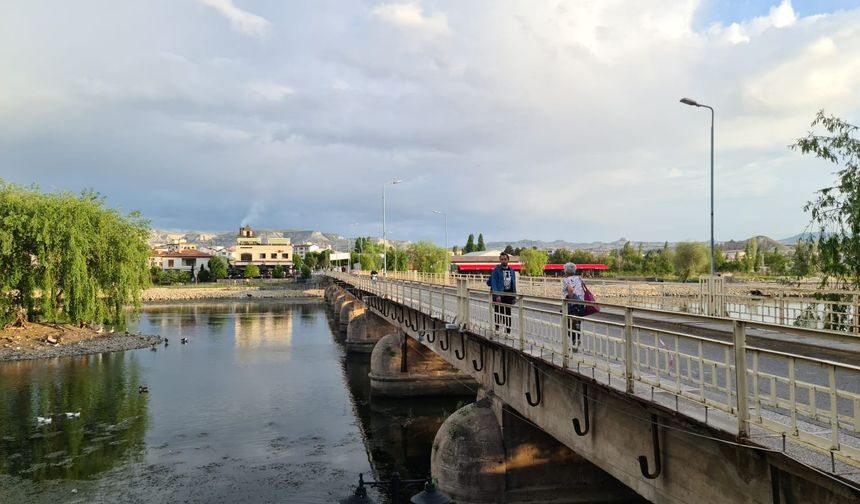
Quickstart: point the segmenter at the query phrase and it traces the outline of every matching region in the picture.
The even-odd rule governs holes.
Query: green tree
[[[207,264],[210,272],[211,278],[215,280],[226,278],[228,275],[228,264],[226,258],[217,256],[209,259],[208,264]]]
[[[464,253],[468,253],[473,252],[477,249],[476,248],[474,241],[474,236],[473,234],[469,234],[466,245],[463,249]]]
[[[301,267],[304,265],[304,261],[300,255],[296,254],[294,254],[293,259],[293,267],[295,271],[300,271]]]
[[[479,233],[478,242],[477,241],[476,251],[485,251],[486,249],[484,238],[482,233]]]
[[[676,273],[685,281],[692,275],[703,272],[708,265],[708,252],[704,245],[698,243],[684,242],[676,243],[674,254],[674,264]]]
[[[161,267],[157,266],[152,266],[150,269],[150,280],[151,284],[158,285],[163,283],[164,278],[165,274]]]
[[[745,253],[747,272],[752,272],[756,270],[759,261],[758,254],[758,241],[756,236],[747,240],[745,247]]]
[[[786,256],[774,250],[774,251],[764,253],[762,258],[763,264],[769,269],[769,274],[776,275],[782,275],[786,274],[788,262]]]
[[[320,252],[320,253],[318,266],[323,269],[326,269],[330,267],[330,260],[331,250],[324,250]]]
[[[307,253],[304,261],[307,266],[313,270],[317,268],[319,261],[319,253],[315,251],[312,251]]]
[[[556,264],[564,264],[571,261],[572,253],[565,248],[558,248],[550,255],[548,259],[549,263]]]
[[[284,267],[280,265],[275,265],[273,269],[272,274],[273,278],[281,279],[285,277],[286,275]]]
[[[408,258],[413,270],[429,273],[444,273],[445,261],[446,250],[435,245],[429,241],[420,241],[410,245],[407,251]]]
[[[600,262],[598,258],[592,252],[585,250],[581,249],[577,249],[572,252],[570,256],[569,261],[578,264],[592,264]]]
[[[510,255],[514,255],[514,248],[512,247],[513,246],[509,244],[505,247],[504,252]]]
[[[546,265],[549,257],[545,251],[525,248],[519,254],[520,259],[523,264],[522,270],[524,275],[531,276],[542,276],[544,273],[544,268]]]
[[[252,278],[256,278],[260,276],[260,271],[258,266],[254,264],[248,264],[245,269],[244,276],[249,279]]]
[[[305,264],[304,263],[301,267],[300,272],[301,278],[306,279],[310,278],[312,274],[311,269]]]
[[[125,321],[124,306],[131,304],[136,311],[140,306],[140,293],[150,282],[148,234],[150,225],[136,212],[124,216],[115,210],[106,208],[102,197],[93,192],[44,194],[35,188],[24,188],[0,181],[0,301],[0,322],[9,322],[23,316],[31,320],[110,323],[122,325]]]
[[[823,128],[826,134],[810,131],[806,137],[799,139],[790,147],[804,154],[810,154],[839,166],[835,185],[818,190],[815,200],[805,203],[804,211],[810,212],[810,225],[818,228],[817,246],[823,283],[833,280],[839,286],[860,288],[860,139],[856,138],[858,127],[832,115],[828,116],[821,109],[811,124],[812,129]]]
[[[205,268],[205,265],[201,264],[197,276],[197,282],[212,282],[212,277],[210,271]]]
[[[628,240],[623,246],[620,253],[621,266],[621,270],[627,272],[640,272],[641,268],[642,256],[638,251],[634,249],[630,242]]]
[[[816,271],[817,257],[814,243],[807,241],[800,240],[796,244],[794,253],[791,259],[790,273],[795,277],[802,278],[813,275]]]

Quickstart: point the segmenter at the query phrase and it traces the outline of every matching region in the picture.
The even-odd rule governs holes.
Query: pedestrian
[[[577,303],[572,301],[583,301],[585,296],[582,279],[580,275],[576,274],[577,268],[576,264],[569,262],[564,265],[565,278],[562,283],[562,293],[567,309],[567,313],[576,317],[581,317],[585,316],[585,305],[582,303]],[[580,344],[581,328],[581,319],[570,317],[568,319],[568,334],[570,335],[573,351],[577,352]]]
[[[510,334],[512,321],[511,316],[511,305],[516,301],[516,273],[509,265],[509,254],[502,252],[499,257],[500,264],[495,267],[491,274],[489,282],[494,302],[495,327],[498,332],[500,325],[504,325],[506,333]],[[509,293],[514,295],[504,295]]]

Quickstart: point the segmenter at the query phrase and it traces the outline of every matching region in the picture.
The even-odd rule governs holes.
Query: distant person
[[[372,270],[370,273],[371,280],[377,280],[378,274],[379,273],[375,270]]]
[[[571,301],[583,301],[585,296],[582,278],[577,273],[577,265],[571,262],[567,262],[564,266],[565,277],[562,283],[562,294],[567,306],[567,314],[579,317],[585,316],[585,305],[582,303],[576,303]],[[581,320],[574,318],[568,318],[568,330],[571,340],[573,352],[577,352],[580,344],[581,328]]]
[[[509,255],[503,251],[499,257],[500,264],[495,267],[490,275],[489,284],[494,299],[495,328],[498,332],[500,325],[504,325],[506,333],[510,334],[512,321],[511,316],[511,305],[516,301],[516,273],[509,265]],[[509,293],[514,295],[504,295]]]

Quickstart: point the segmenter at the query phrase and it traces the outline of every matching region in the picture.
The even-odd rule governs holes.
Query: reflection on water
[[[447,414],[456,409],[458,400],[381,401],[369,398],[368,356],[346,357],[336,325],[327,319],[324,304],[253,301],[148,306],[130,329],[169,337],[170,346],[101,355],[0,364],[0,502],[54,503],[125,502],[334,502],[350,494],[361,472],[369,478],[385,479],[396,469],[405,478],[420,478],[428,475],[432,439]],[[51,417],[51,424],[38,424],[36,417]],[[149,394],[138,394],[138,386],[148,386]]]
[[[140,368],[136,359],[117,354],[105,354],[52,360],[45,362],[24,361],[0,365],[0,472],[37,480],[61,478],[78,479],[112,468],[120,459],[141,452],[147,421],[147,395],[138,393]]]

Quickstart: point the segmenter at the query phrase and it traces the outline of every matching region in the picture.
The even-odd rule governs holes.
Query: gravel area
[[[162,337],[156,336],[118,333],[114,334],[100,335],[87,339],[83,339],[65,344],[51,345],[44,342],[41,346],[27,345],[4,345],[0,350],[0,362],[63,357],[102,353],[142,348],[162,342]]]

